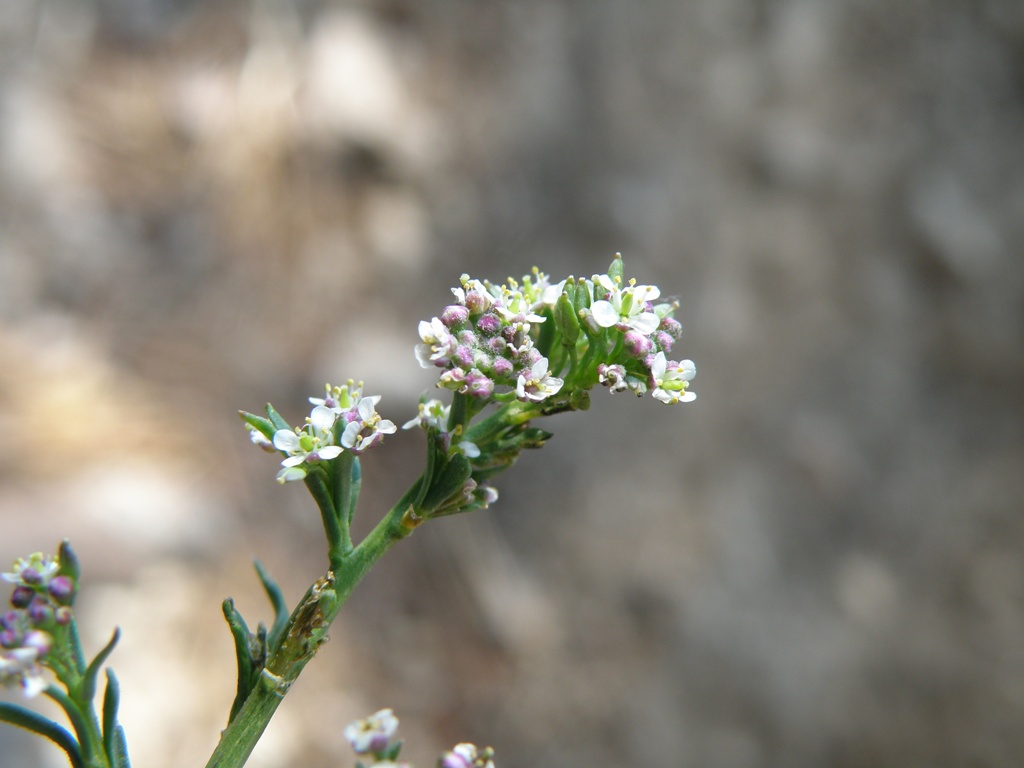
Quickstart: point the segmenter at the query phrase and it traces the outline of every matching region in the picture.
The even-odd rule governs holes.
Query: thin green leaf
[[[75,731],[79,745],[84,747],[85,753],[83,757],[88,760],[90,756],[89,740],[90,736],[88,727],[85,718],[75,702],[61,690],[52,685],[44,690],[44,694],[59,704],[69,719]]]
[[[281,633],[287,623],[289,615],[288,608],[283,593],[277,583],[272,579],[259,561],[255,561],[254,564],[261,582],[273,608],[275,616],[270,629],[268,639],[269,647],[275,648]]]
[[[223,602],[223,612],[233,637],[235,648],[237,664],[237,680],[236,695],[229,714],[229,723],[234,719],[252,689],[252,674],[255,664],[251,651],[250,642],[251,635],[244,620],[235,607],[232,599],[228,598]]]
[[[119,628],[115,628],[111,639],[108,643],[97,655],[88,666],[81,682],[80,693],[80,699],[85,702],[91,702],[95,694],[97,677],[100,669],[113,650],[119,639]]]
[[[115,728],[114,751],[111,760],[113,768],[131,768],[128,752],[124,728],[119,725]]]
[[[276,430],[282,429],[287,430],[291,430],[291,426],[287,423],[273,407],[269,402],[266,406],[266,412],[269,420],[273,425]]]
[[[67,753],[72,768],[84,768],[84,763],[79,746],[73,735],[66,729],[55,722],[21,706],[0,701],[0,722],[5,722],[32,732],[53,742]]]
[[[102,727],[104,743],[104,748],[109,760],[114,764],[115,740],[115,734],[118,727],[117,716],[119,705],[120,694],[118,681],[112,669],[106,668],[107,683],[104,694],[103,707],[103,723]]]
[[[269,440],[273,441],[273,437],[276,430],[274,423],[270,420],[245,411],[239,411],[240,416],[246,424],[260,433]]]

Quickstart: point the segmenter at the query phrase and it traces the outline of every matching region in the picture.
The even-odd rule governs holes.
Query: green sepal
[[[580,334],[580,325],[578,316],[574,306],[567,293],[563,292],[556,302],[554,309],[554,323],[563,338],[563,344],[568,347],[574,346],[579,338]]]
[[[404,742],[400,739],[388,745],[384,751],[380,753],[380,759],[384,761],[396,762]]]
[[[544,315],[545,321],[539,325],[539,331],[535,347],[544,357],[550,357],[553,344],[555,343],[556,334],[560,329],[555,322],[553,322],[552,315],[549,309],[545,307],[542,314]]]
[[[58,550],[59,574],[71,578],[75,585],[76,591],[81,574],[81,569],[79,561],[76,555],[72,549],[68,539],[64,539],[59,546]]]
[[[621,282],[623,275],[623,271],[624,267],[621,253],[616,253],[614,258],[607,272],[608,276],[615,282]]]
[[[37,713],[15,704],[0,701],[0,722],[5,722],[32,732],[42,737],[49,739],[66,752],[72,768],[84,768],[84,762],[79,745],[74,736],[66,729],[57,723]]]
[[[590,291],[586,284],[585,278],[579,278],[576,285],[576,289],[573,298],[573,305],[578,315],[580,310],[589,308],[591,304],[591,298]]]
[[[422,503],[422,512],[428,514],[444,505],[447,501],[460,492],[473,473],[472,465],[465,455],[459,453],[452,456],[439,474],[435,478]]]
[[[128,765],[126,750],[122,761],[118,759],[118,732],[123,742],[123,730],[117,720],[120,696],[119,683],[112,669],[108,668],[105,670],[107,682],[104,694],[102,716],[104,721],[102,726],[104,749],[113,768],[120,768]]]
[[[267,403],[265,410],[268,418],[275,430],[292,430],[291,426],[287,423],[273,407],[270,403]],[[272,438],[272,434],[268,437]]]
[[[95,696],[97,677],[103,664],[112,652],[119,639],[120,633],[119,628],[115,628],[111,638],[107,644],[88,665],[82,678],[79,690],[79,700],[86,702],[91,702]]]
[[[277,429],[271,420],[245,411],[238,411],[239,415],[246,424],[257,431],[271,442]]]
[[[274,611],[274,619],[269,631],[268,644],[270,648],[276,648],[279,639],[288,621],[289,613],[282,590],[270,576],[259,561],[255,561],[254,566]]]

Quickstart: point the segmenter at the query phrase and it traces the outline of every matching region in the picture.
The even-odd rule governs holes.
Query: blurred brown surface
[[[87,568],[80,612],[92,650],[119,624],[125,638],[112,660],[121,678],[129,743],[139,768],[203,765],[233,696],[233,657],[218,603],[233,594],[250,622],[268,615],[249,563],[256,555],[295,599],[323,567],[318,515],[302,489],[274,484],[275,460],[250,447],[235,413],[270,401],[294,421],[326,381],[363,378],[384,416],[403,423],[432,378],[413,361],[416,322],[441,310],[461,272],[498,280],[539,266],[557,277],[602,272],[615,250],[625,253],[627,272],[680,297],[684,337],[677,351],[697,362],[696,404],[677,408],[596,392],[592,412],[553,419],[554,440],[497,481],[503,498],[487,513],[430,524],[391,553],[356,593],[320,657],[286,702],[250,764],[257,768],[352,765],[340,731],[348,720],[388,705],[400,714],[409,757],[422,767],[458,739],[493,744],[500,766],[870,767],[1019,766],[1024,759],[1024,396],[1024,6],[1013,0],[824,0],[587,2],[186,2],[182,0],[5,0],[0,6],[0,463],[0,564],[70,536]],[[403,432],[367,458],[360,525],[366,529],[415,475],[423,438]],[[19,765],[64,765],[59,752],[0,727],[0,751]]]

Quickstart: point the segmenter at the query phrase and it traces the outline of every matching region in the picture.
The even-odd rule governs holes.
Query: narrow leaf
[[[95,694],[97,677],[100,669],[113,650],[119,639],[119,628],[115,628],[111,639],[108,643],[97,655],[88,666],[82,679],[80,691],[80,699],[85,702],[91,702]]]
[[[113,768],[131,768],[128,753],[125,732],[123,727],[119,725],[115,728],[114,751],[111,758]]]
[[[272,441],[276,428],[273,422],[270,420],[245,411],[239,411],[239,414],[245,423],[262,434],[263,436]]]
[[[105,752],[112,764],[116,764],[114,760],[115,744],[115,734],[118,727],[117,718],[120,697],[119,684],[112,669],[106,668],[107,685],[104,693],[103,708],[103,723],[102,727]]]
[[[67,753],[72,768],[84,768],[84,763],[78,743],[70,732],[55,722],[21,706],[0,701],[0,721],[25,729],[52,741]]]
[[[223,612],[233,637],[235,648],[237,664],[237,680],[236,695],[229,714],[229,723],[234,719],[251,690],[252,673],[255,663],[251,654],[250,643],[251,634],[243,618],[234,606],[233,600],[229,598],[223,602]]]
[[[271,648],[275,648],[279,637],[287,622],[289,614],[283,593],[277,583],[272,579],[259,561],[255,561],[254,564],[261,582],[273,608],[275,616],[269,632],[268,643]]]
[[[266,412],[269,420],[275,429],[276,430],[284,429],[285,430],[291,430],[290,426],[273,407],[269,402],[266,406]]]
[[[85,742],[85,759],[89,759],[89,743],[90,733],[84,716],[74,701],[61,690],[51,685],[43,693],[60,705],[69,719],[75,731],[79,745]]]

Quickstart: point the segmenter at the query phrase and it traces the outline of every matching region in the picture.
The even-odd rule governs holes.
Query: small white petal
[[[293,430],[282,430],[275,432],[273,440],[274,446],[279,450],[289,452],[293,452],[299,449],[299,436]]]
[[[649,335],[657,329],[661,322],[657,315],[653,313],[644,313],[633,317],[629,321],[630,327],[645,335]]]
[[[593,303],[590,309],[593,317],[600,327],[607,328],[612,326],[619,322],[620,318],[619,313],[608,301],[602,300]]]

